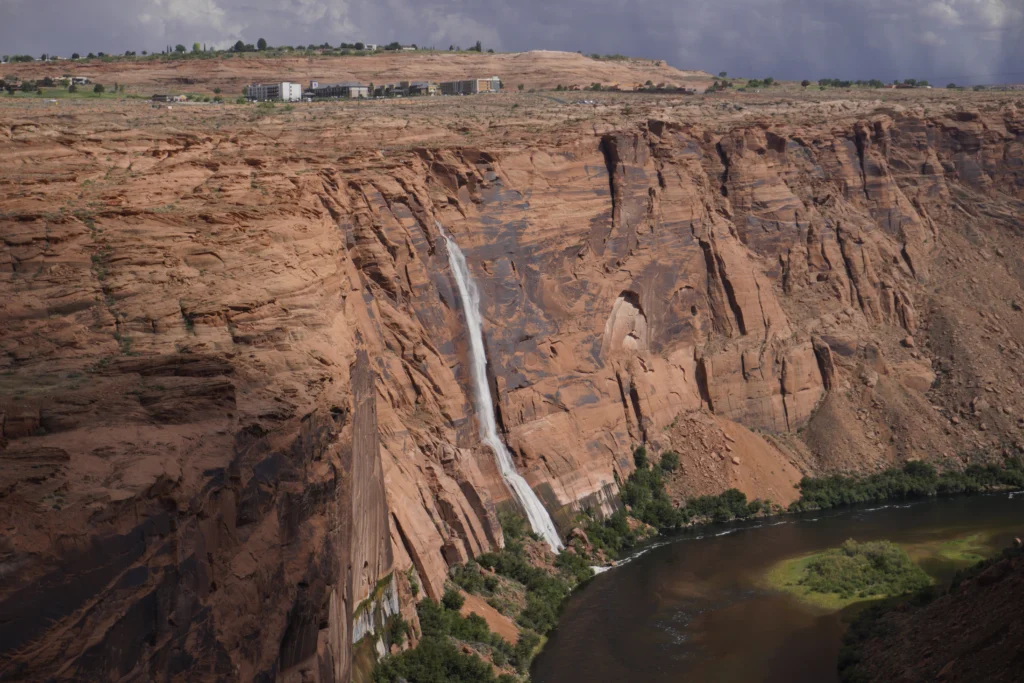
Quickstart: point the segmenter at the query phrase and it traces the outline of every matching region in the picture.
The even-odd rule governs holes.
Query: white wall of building
[[[252,84],[247,87],[247,98],[252,100],[261,101],[300,101],[302,94],[302,88],[300,84],[288,82],[279,82],[281,83],[261,84]]]

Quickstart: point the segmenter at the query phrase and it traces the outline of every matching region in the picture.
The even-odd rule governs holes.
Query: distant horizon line
[[[448,49],[434,47],[420,46],[416,43],[365,43],[360,41],[333,46],[328,42],[300,46],[282,45],[274,46],[267,44],[262,48],[240,40],[228,47],[209,46],[195,42],[191,49],[180,43],[166,46],[160,51],[128,50],[123,53],[90,52],[85,55],[74,51],[69,58],[44,51],[39,57],[27,54],[2,55],[0,63],[6,65],[22,63],[73,61],[79,63],[98,59],[113,61],[162,58],[177,59],[199,58],[203,55],[229,56],[273,52],[267,58],[280,57],[289,52],[313,52],[329,57],[362,57],[413,52],[453,53],[461,55],[511,55],[535,53],[548,53],[578,55],[599,61],[637,61],[663,64],[683,72],[703,73],[712,78],[724,78],[744,80],[761,80],[755,77],[729,76],[727,72],[719,72],[698,68],[685,68],[672,65],[664,58],[653,58],[616,54],[585,53],[581,50],[556,50],[545,48],[523,50],[499,51],[476,45],[466,48],[452,44]],[[924,79],[937,87],[946,87],[941,81],[964,81],[968,85],[1015,85],[1023,82],[1010,80],[982,82],[976,79],[1024,76],[1024,70],[985,73],[937,76]],[[868,79],[844,79],[835,80],[865,81],[878,79],[887,84],[905,81],[905,78]],[[774,78],[778,81],[798,82],[809,79],[814,84],[822,78]],[[329,50],[345,54],[322,54]],[[370,44],[376,49],[366,49]],[[236,49],[241,42],[243,49]],[[362,48],[354,47],[361,44]]]

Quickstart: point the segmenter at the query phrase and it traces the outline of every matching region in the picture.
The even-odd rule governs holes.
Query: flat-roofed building
[[[370,96],[369,86],[354,82],[332,83],[321,83],[316,81],[312,81],[307,94],[314,98],[320,99],[329,98],[366,98]]]
[[[406,83],[409,96],[431,96],[439,94],[439,88],[437,84],[426,81],[414,81]]]
[[[466,95],[500,91],[501,87],[501,80],[495,76],[490,78],[477,78],[443,82],[439,86],[442,94],[447,95]]]
[[[299,101],[302,96],[302,92],[301,85],[297,83],[285,82],[261,84],[252,84],[246,87],[246,96],[248,100],[263,101]]]

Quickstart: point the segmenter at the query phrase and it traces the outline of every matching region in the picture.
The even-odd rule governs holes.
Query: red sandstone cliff
[[[347,680],[354,617],[384,606],[379,583],[392,575],[397,602],[408,611],[410,572],[431,597],[441,593],[448,566],[502,542],[493,511],[510,498],[476,432],[466,367],[466,337],[435,220],[445,225],[467,255],[480,287],[499,423],[523,473],[562,525],[582,506],[609,508],[638,442],[679,451],[683,467],[671,486],[677,496],[738,488],[785,503],[802,474],[869,469],[912,457],[957,463],[968,453],[1014,447],[1024,402],[1016,377],[1024,342],[1024,252],[1017,237],[1024,198],[1024,115],[1004,102],[981,111],[945,106],[933,111],[868,106],[831,120],[691,119],[671,114],[552,124],[538,134],[505,134],[477,122],[439,134],[431,118],[350,123],[343,107],[327,122],[290,114],[248,121],[186,111],[188,130],[162,110],[50,112],[0,111],[0,318],[0,545],[0,675],[11,680],[124,678],[130,680]],[[392,134],[432,140],[428,146],[381,150],[377,141]]]

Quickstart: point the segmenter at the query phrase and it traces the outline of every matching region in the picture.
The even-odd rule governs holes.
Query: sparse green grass
[[[3,98],[35,100],[52,99],[100,99],[107,100],[130,99],[147,99],[143,96],[131,94],[110,92],[96,93],[88,86],[81,86],[77,93],[72,93],[63,87],[41,87],[42,93],[16,91],[13,96],[4,94]]]

